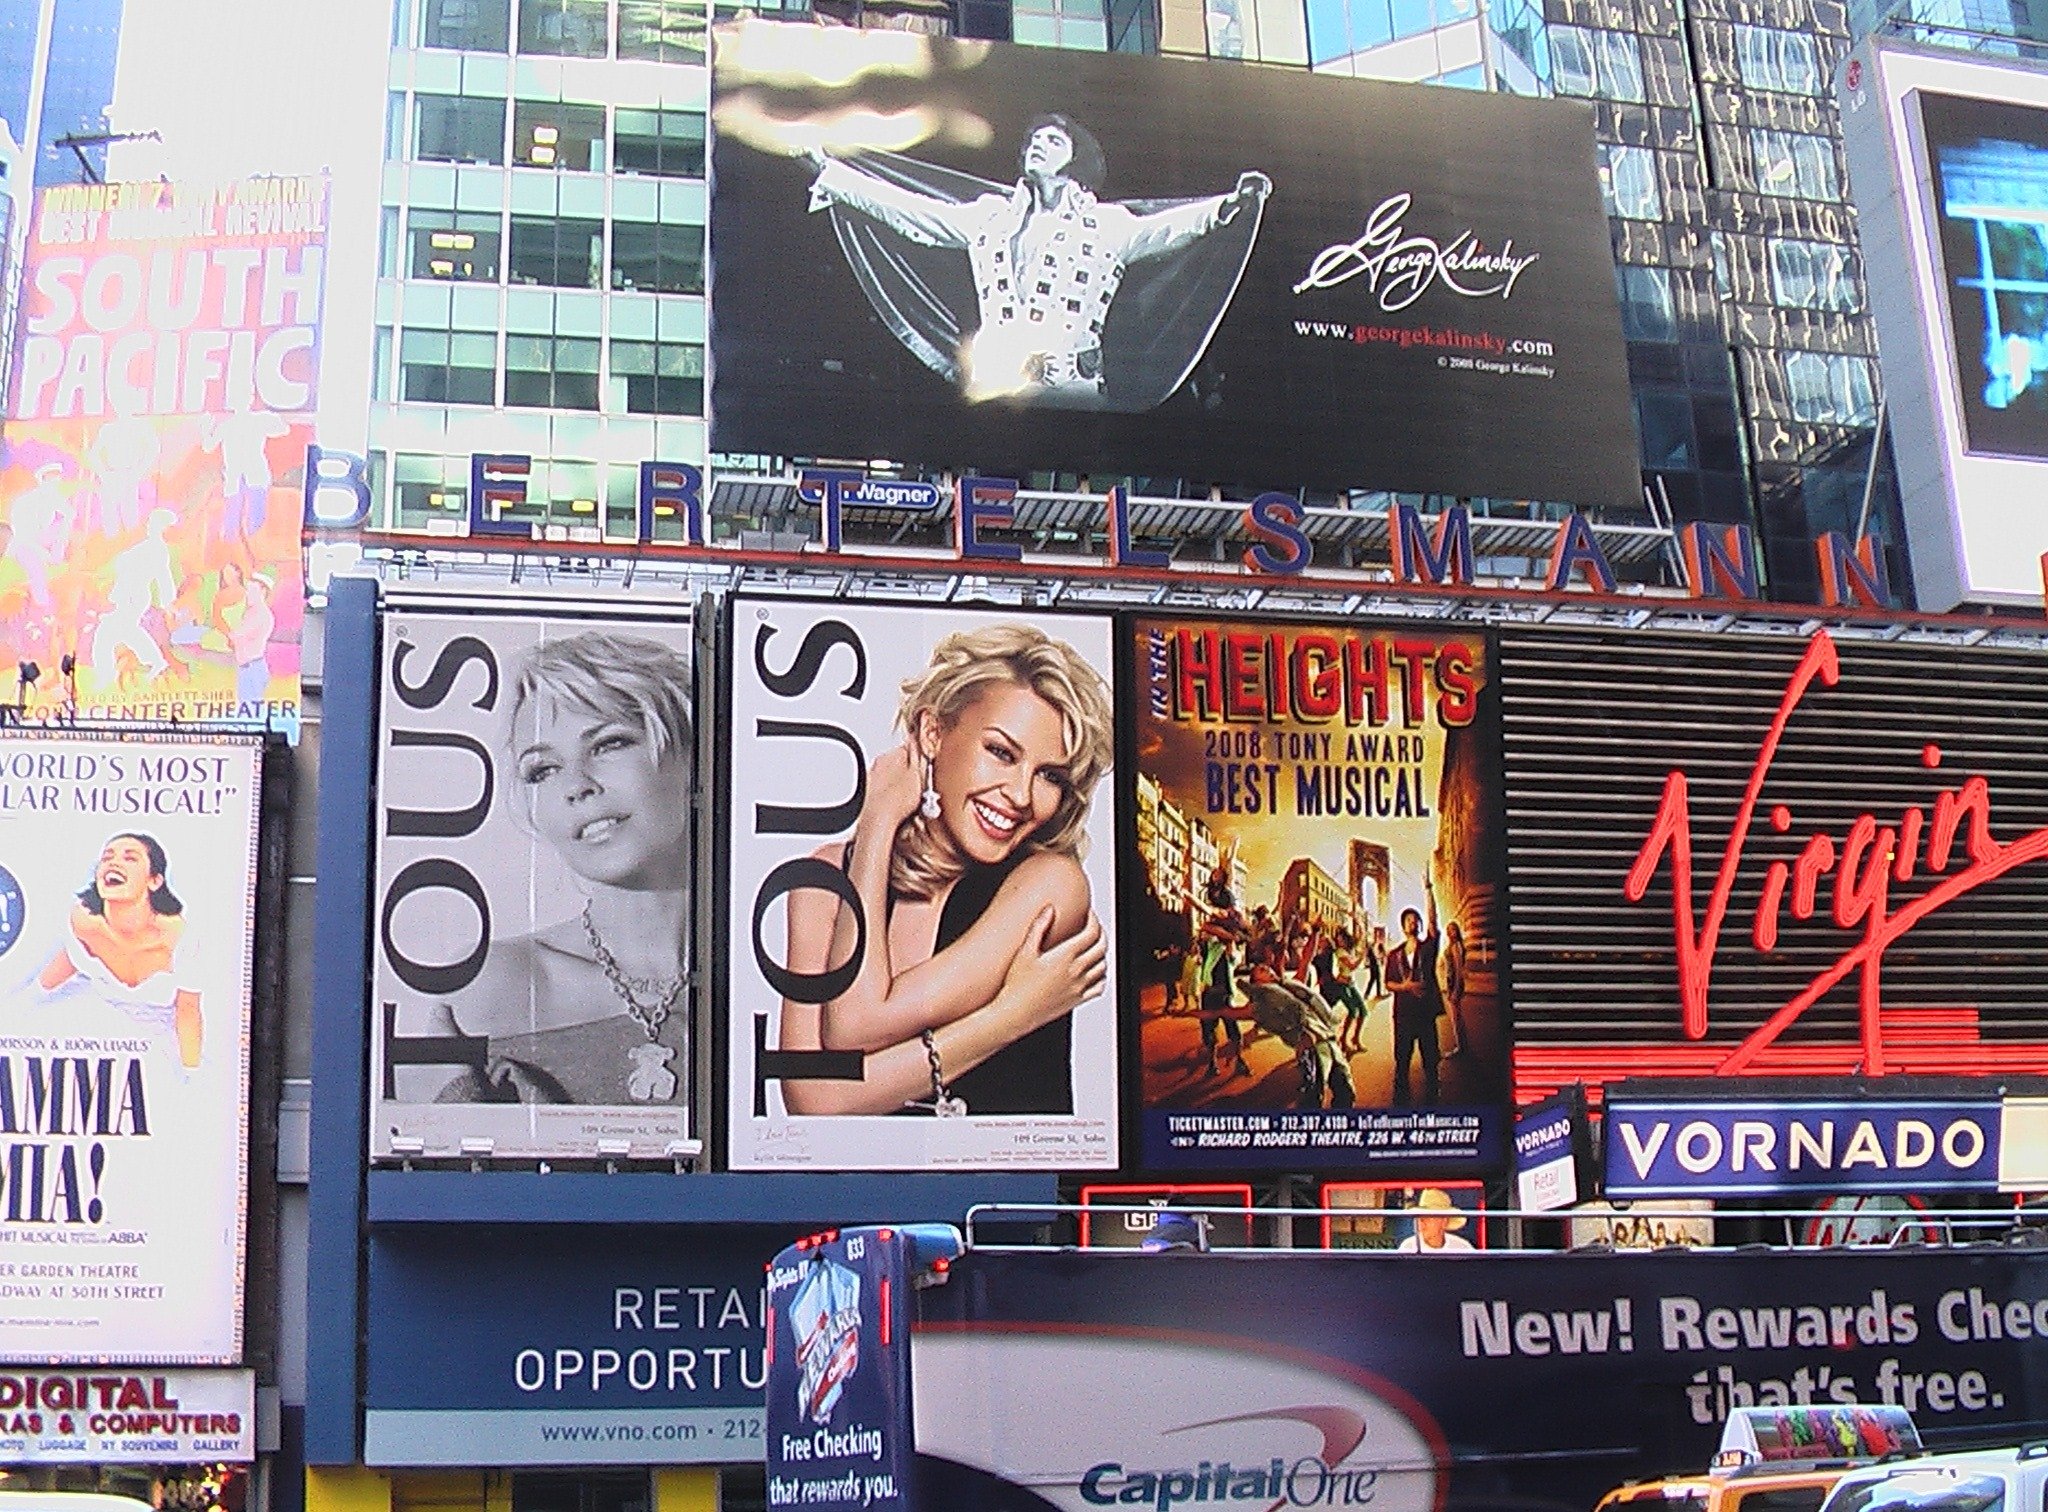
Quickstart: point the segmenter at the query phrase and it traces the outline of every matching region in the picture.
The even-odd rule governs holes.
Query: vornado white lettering
[[[1386,197],[1367,217],[1361,234],[1355,241],[1327,246],[1313,258],[1305,277],[1293,286],[1294,294],[1337,286],[1364,275],[1384,312],[1406,309],[1437,284],[1464,298],[1511,298],[1517,280],[1542,254],[1516,255],[1511,236],[1498,251],[1489,251],[1469,228],[1444,241],[1407,232],[1401,221],[1412,205],[1412,195],[1405,192]]]
[[[1613,1125],[1626,1159],[1638,1180],[1647,1180],[1667,1144],[1677,1165],[1689,1174],[1773,1172],[1848,1171],[1861,1166],[1876,1170],[1917,1170],[1933,1165],[1937,1154],[1948,1168],[1966,1171],[1985,1159],[1989,1144],[1985,1126],[1973,1116],[1956,1116],[1938,1125],[1920,1118],[1902,1118],[1888,1130],[1874,1121],[1816,1117],[1795,1119],[1781,1127],[1762,1120],[1734,1119],[1724,1133],[1719,1125],[1705,1119],[1637,1121],[1616,1116]]]

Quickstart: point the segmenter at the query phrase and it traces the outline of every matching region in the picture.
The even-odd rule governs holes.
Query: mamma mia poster
[[[1498,1160],[1506,1110],[1508,1061],[1497,761],[1491,714],[1492,659],[1486,637],[1350,624],[1148,619],[1129,621],[1136,755],[1129,778],[1134,820],[1123,917],[1140,1062],[1136,1069],[1143,1164],[1149,1169],[1388,1169],[1436,1174],[1480,1171]]]
[[[384,697],[377,812],[371,1154],[660,1157],[689,1136],[692,1078],[688,978],[693,889],[694,736],[689,613],[678,606],[659,619],[391,612],[383,622]]]
[[[1107,618],[738,599],[729,600],[726,903],[727,1140],[732,1169],[1087,1169],[1114,1166],[1118,1155],[1111,628]]]
[[[0,1358],[55,1363],[236,1364],[241,1360],[252,946],[261,750],[255,739],[57,736],[17,730],[0,737],[0,1283]]]

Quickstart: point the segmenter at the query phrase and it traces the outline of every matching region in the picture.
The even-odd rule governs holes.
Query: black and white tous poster
[[[680,608],[660,620],[391,612],[383,623],[384,691],[378,798],[372,1046],[372,1155],[660,1156],[690,1135],[691,1054],[688,945],[693,904],[693,699],[688,612]]]
[[[1091,1169],[1117,1162],[1113,730],[1108,618],[732,599],[726,643],[731,712],[724,817],[729,862],[725,1001],[728,1158],[732,1169]]]

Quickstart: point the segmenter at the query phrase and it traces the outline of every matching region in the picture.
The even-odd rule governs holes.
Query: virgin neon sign
[[[1825,906],[1835,927],[1857,933],[1837,957],[1748,1036],[1714,1069],[1721,1075],[1740,1075],[1812,1006],[1848,978],[1856,977],[1861,1071],[1880,1076],[1888,1071],[1882,1016],[1885,953],[1929,917],[2012,870],[2048,855],[2048,826],[2001,845],[1991,834],[1991,793],[1984,777],[1972,775],[1883,822],[1868,812],[1855,817],[1842,837],[1818,831],[1807,837],[1794,860],[1771,860],[1763,869],[1761,894],[1751,920],[1751,943],[1759,953],[1774,950],[1784,918],[1811,920]],[[1668,774],[1655,818],[1624,883],[1625,896],[1639,903],[1668,855],[1682,1025],[1686,1038],[1702,1039],[1708,1032],[1710,986],[1735,885],[1742,872],[1766,780],[1792,717],[1814,685],[1833,689],[1840,680],[1839,654],[1824,629],[1813,636],[1791,676],[1755,758],[1701,918],[1693,906],[1693,830],[1688,778],[1682,769]],[[1769,808],[1764,820],[1777,835],[1792,832],[1793,814],[1782,802]],[[1919,757],[1929,774],[1941,769],[1941,747],[1928,742]],[[1925,877],[1919,889],[1902,898],[1894,890],[1911,886],[1917,875]]]

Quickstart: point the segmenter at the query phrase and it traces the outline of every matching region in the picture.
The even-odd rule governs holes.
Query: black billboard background
[[[739,75],[728,29],[714,75],[712,241],[713,445],[721,451],[894,460],[1004,472],[1105,470],[1246,484],[1371,487],[1635,506],[1640,482],[1606,219],[1600,205],[1589,109],[1570,103],[1183,60],[931,40],[929,77],[857,65],[905,44],[853,31],[831,35],[854,78],[840,89]],[[1155,410],[1130,415],[969,401],[907,351],[873,311],[839,245],[829,213],[807,211],[812,171],[802,158],[758,150],[741,139],[742,120],[789,122],[846,109],[935,112],[943,136],[900,147],[906,157],[1013,185],[1026,128],[1041,113],[1061,110],[1098,135],[1108,162],[1105,202],[1224,195],[1253,169],[1273,180],[1245,277],[1191,378]],[[1404,309],[1384,310],[1365,277],[1293,294],[1320,254],[1359,238],[1369,213],[1401,192],[1414,196],[1399,224],[1425,258],[1469,230],[1489,253],[1538,254],[1505,298],[1460,298],[1437,281]],[[1484,335],[1502,351],[1398,343],[1445,331]],[[1548,343],[1550,355],[1507,355],[1509,342]],[[1551,376],[1485,370],[1484,363],[1552,369]],[[1456,276],[1477,287],[1498,277],[1470,269]],[[987,144],[963,148],[953,138],[983,134]]]
[[[1686,772],[1691,807],[1692,907],[1701,924],[1751,768],[1810,638],[1505,629],[1498,638],[1514,963],[1517,1100],[1525,1102],[1572,1080],[1596,1084],[1618,1075],[1705,1075],[1863,936],[1834,922],[1834,876],[1822,877],[1812,918],[1798,921],[1787,904],[1774,950],[1757,950],[1751,930],[1770,862],[1795,862],[1810,836],[1824,832],[1840,848],[1859,814],[1896,829],[1908,808],[1921,808],[1930,831],[1937,795],[1979,775],[1988,783],[1991,836],[2008,845],[2048,823],[2048,664],[2039,653],[1939,641],[1884,643],[1835,636],[1840,683],[1813,683],[1792,714],[1763,788],[1713,960],[1706,1039],[1683,1036],[1668,851],[1639,903],[1628,900],[1623,884],[1654,823],[1668,774]],[[2006,1075],[2048,1067],[2042,1024],[2048,1000],[2048,862],[2026,863],[1936,909],[1884,953],[1882,988],[1890,1071],[1928,1075]],[[1777,1043],[1795,1056],[1760,1060],[1752,1073],[1846,1076],[1855,1068],[1858,978],[1853,972],[1788,1028]],[[1945,874],[1929,873],[1925,831],[1911,878],[1889,884],[1892,914],[1968,863],[1965,825]],[[1790,830],[1780,835],[1768,820],[1778,803],[1790,810]]]

